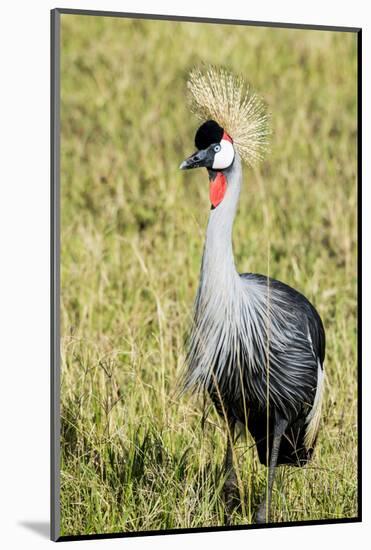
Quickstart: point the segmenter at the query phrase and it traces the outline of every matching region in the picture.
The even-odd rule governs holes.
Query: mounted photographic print
[[[57,9],[52,12],[52,539],[62,540],[355,521],[361,521],[360,468],[360,384],[358,306],[360,263],[358,235],[360,190],[360,29],[141,15]]]

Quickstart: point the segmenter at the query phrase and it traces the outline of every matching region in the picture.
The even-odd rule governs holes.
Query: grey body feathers
[[[238,274],[235,268],[232,246],[232,227],[240,191],[241,177],[241,166],[238,155],[231,168],[225,172],[228,180],[228,189],[223,201],[210,215],[202,263],[200,281],[194,308],[194,319],[189,338],[185,387],[208,393],[220,414],[229,422],[247,425],[256,442],[260,461],[266,464],[275,420],[280,417],[288,420],[288,427],[281,445],[278,463],[303,464],[311,457],[317,436],[323,385],[323,365],[325,354],[325,334],[321,320],[316,310],[304,296],[285,284],[258,274]]]

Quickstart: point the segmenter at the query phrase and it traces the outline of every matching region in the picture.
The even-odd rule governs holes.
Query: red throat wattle
[[[226,178],[222,172],[217,172],[215,179],[211,179],[210,182],[209,194],[211,203],[215,208],[223,200],[227,187],[227,182]]]

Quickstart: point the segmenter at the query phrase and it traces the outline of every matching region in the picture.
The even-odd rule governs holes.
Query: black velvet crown
[[[208,120],[199,127],[196,133],[195,138],[195,144],[198,150],[205,149],[214,143],[218,143],[221,141],[224,131],[222,127],[218,123],[213,120]]]

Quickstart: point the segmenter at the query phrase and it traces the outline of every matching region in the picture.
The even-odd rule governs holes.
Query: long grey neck
[[[232,280],[238,276],[234,261],[232,242],[232,230],[241,188],[242,174],[241,159],[236,151],[234,162],[229,169],[224,170],[224,174],[227,179],[227,188],[226,193],[222,201],[216,208],[211,210],[208,223],[202,265],[201,281],[208,282],[211,284],[229,284]]]
[[[186,387],[191,387],[197,384],[204,388],[210,388],[210,384],[214,381],[214,375],[219,380],[222,368],[230,369],[234,364],[231,360],[239,345],[239,337],[242,316],[241,311],[241,288],[241,279],[236,270],[232,246],[232,230],[238,202],[242,177],[241,161],[237,153],[230,169],[224,171],[227,181],[227,187],[225,195],[221,203],[210,212],[206,235],[199,286],[195,302],[194,321],[190,337],[189,349],[187,359],[189,365],[188,378],[186,382]]]

